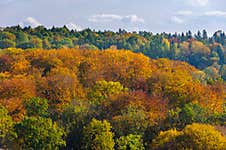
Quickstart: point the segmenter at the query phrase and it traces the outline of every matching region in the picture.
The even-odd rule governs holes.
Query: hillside
[[[225,124],[225,82],[219,78],[210,78],[209,74],[202,71],[185,62],[174,60],[170,60],[166,58],[152,59],[141,53],[135,53],[129,50],[118,50],[114,49],[98,50],[90,50],[83,47],[77,48],[64,48],[44,50],[40,49],[30,49],[8,48],[0,51],[0,133],[1,147],[7,147],[13,149],[57,149],[93,149],[93,147],[98,147],[95,149],[122,149],[134,146],[139,149],[150,149],[173,148],[177,147],[186,148],[203,148],[202,143],[205,143],[209,149],[221,149],[225,147],[225,137],[212,126],[218,125],[218,129],[222,128]],[[207,51],[211,53],[210,49],[207,46]],[[212,64],[219,66],[224,64],[217,64]],[[210,139],[213,143],[207,143]],[[202,140],[201,144],[196,142]]]

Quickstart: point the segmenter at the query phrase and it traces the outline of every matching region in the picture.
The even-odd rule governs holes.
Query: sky
[[[53,26],[61,26],[65,25],[71,29],[81,30],[87,28],[98,30],[107,30],[118,31],[119,27],[128,31],[149,31],[154,33],[167,32],[185,32],[189,30],[195,32],[198,30],[206,29],[210,34],[218,30],[226,30],[226,0],[0,0],[0,26],[2,27],[18,25],[35,27],[41,25],[43,25],[49,28]]]

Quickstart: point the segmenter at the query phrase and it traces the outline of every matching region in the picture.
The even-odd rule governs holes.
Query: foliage
[[[89,108],[89,104],[88,106],[82,102],[81,101],[77,101],[73,106],[67,106],[64,110],[61,116],[62,126],[63,126],[65,130],[67,135],[66,138],[66,145],[67,149],[80,149],[82,145],[83,133],[83,127],[89,123],[91,119],[92,115],[90,115]]]
[[[226,144],[226,138],[212,126],[211,125],[207,125],[195,123],[191,125],[187,125],[182,131],[178,131],[174,129],[168,130],[169,131],[160,132],[159,136],[152,141],[151,148],[154,149],[208,149],[206,150],[215,149],[224,149]]]
[[[8,140],[9,141],[16,136],[13,129],[14,123],[11,117],[11,116],[8,115],[8,111],[1,105],[0,106],[0,146],[4,146],[5,143],[6,145]]]
[[[9,113],[13,118],[14,120],[18,121],[22,119],[24,117],[25,111],[23,104],[24,99],[28,99],[35,96],[35,88],[34,81],[28,78],[26,80],[23,76],[22,79],[20,76],[19,78],[15,77],[15,78],[8,79],[0,81],[0,103],[4,106],[6,107],[9,112]]]
[[[126,149],[135,150],[144,150],[143,139],[142,141],[142,136],[138,135],[128,134],[130,135],[120,137],[120,138],[116,140],[117,146],[117,150],[128,150]]]
[[[117,32],[105,31],[101,32],[94,31],[87,29],[80,31],[69,30],[66,26],[60,27],[53,27],[50,29],[45,28],[44,26],[40,26],[35,28],[27,27],[22,28],[18,26],[4,28],[0,33],[0,47],[3,48],[14,47],[26,49],[38,49],[36,48],[50,49],[71,48],[76,47],[82,50],[90,49],[94,50],[101,49],[101,50],[110,48],[113,49],[128,49],[134,52],[141,53],[145,54],[151,58],[168,58],[174,60],[178,60],[185,61],[198,68],[203,70],[211,65],[216,62],[221,65],[225,65],[225,52],[225,41],[226,37],[224,32],[220,31],[215,32],[212,37],[208,37],[207,30],[199,31],[195,34],[194,34],[189,31],[185,33],[177,33],[173,34],[161,33],[155,34],[148,32],[144,31],[136,32],[128,32],[121,29]]]
[[[121,136],[130,134],[134,134],[143,135],[149,123],[148,117],[143,110],[137,108],[132,106],[128,106],[128,108],[124,110],[122,110],[121,115],[115,116],[112,118],[112,122],[113,128],[117,136]]]
[[[104,100],[109,97],[115,95],[120,94],[128,90],[129,89],[124,88],[119,82],[115,82],[109,81],[111,82],[103,81],[97,81],[92,90],[88,95],[89,96],[90,102],[94,103],[95,104],[99,104]]]
[[[194,123],[207,123],[210,116],[210,115],[207,110],[208,109],[205,109],[198,104],[188,103],[189,104],[185,104],[182,108],[178,108],[169,110],[166,118],[164,121],[164,127],[167,128],[172,128],[183,129],[186,125]]]
[[[187,66],[187,64],[178,64],[176,65],[177,62],[169,62],[168,60],[164,59],[160,59],[160,60],[156,62],[159,67],[159,68],[152,76],[149,80],[148,82],[148,86],[149,90],[152,95],[167,97],[169,100],[169,104],[174,108],[178,106],[181,106],[186,103],[195,101],[200,100],[200,96],[199,94],[201,91],[200,86],[202,86],[194,81],[193,81],[191,72],[193,72],[196,70],[193,68],[190,67],[192,66]],[[183,66],[183,69],[179,68]]]
[[[151,149],[161,149],[159,150],[168,149],[173,149],[178,148],[177,144],[178,144],[176,140],[177,137],[183,134],[183,133],[174,129],[171,129],[167,131],[161,131],[159,135],[153,140],[151,145]]]
[[[26,112],[29,117],[33,116],[36,117],[40,116],[43,117],[47,117],[48,115],[48,101],[47,99],[43,99],[36,97],[29,99],[25,101],[25,106]]]
[[[42,78],[40,85],[40,92],[41,97],[44,97],[49,100],[50,109],[52,109],[58,111],[62,111],[63,107],[70,103],[74,99],[77,97],[82,97],[83,93],[83,91],[75,74],[67,68],[53,68],[47,75],[46,77]]]
[[[16,43],[10,40],[6,39],[2,40],[0,42],[0,49],[11,48],[15,47],[16,45]]]
[[[33,117],[27,117],[29,118],[24,118],[21,122],[15,125],[15,129],[17,134],[18,134],[18,142],[22,149],[37,149],[41,150],[48,149],[58,149],[61,147],[66,145],[65,141],[61,138],[64,136],[64,132],[56,123],[52,122],[52,120],[44,118],[38,117],[37,118]]]
[[[185,104],[185,105],[181,110],[180,115],[179,113],[180,120],[182,123],[183,124],[190,124],[195,122],[198,123],[205,123],[207,119],[206,111],[200,106],[198,104],[194,104],[190,103],[191,104]]]
[[[198,42],[187,35],[180,39],[173,38],[169,35],[154,35],[144,32],[137,34],[123,31],[119,33],[109,32],[95,32],[88,30],[70,33],[66,28],[54,28],[50,31],[41,26],[36,29],[29,28],[23,29],[15,27],[17,31],[8,27],[5,32],[12,32],[17,37],[7,33],[3,33],[4,37],[17,43],[17,47],[21,44],[32,41],[46,46],[48,50],[36,49],[25,49],[11,48],[0,50],[0,103],[9,112],[3,111],[6,118],[10,116],[16,124],[11,125],[10,120],[6,123],[11,128],[15,127],[18,135],[12,143],[2,145],[9,149],[21,149],[20,145],[25,149],[32,149],[32,146],[48,149],[81,149],[81,147],[90,149],[94,145],[99,149],[113,149],[114,145],[113,134],[115,140],[121,138],[121,142],[130,141],[130,143],[144,140],[145,149],[149,146],[152,140],[156,138],[161,131],[173,130],[175,128],[181,131],[169,133],[171,135],[184,133],[183,128],[193,123],[207,123],[220,126],[225,125],[225,82],[220,78],[224,76],[223,53],[223,47],[218,44],[208,45],[208,39],[197,36],[203,43]],[[122,47],[128,46],[138,53],[141,46],[144,53],[149,54],[154,58],[167,57],[181,60],[187,58],[197,59],[200,55],[212,61],[196,64],[199,68],[206,67],[202,71],[185,62],[170,60],[166,58],[152,59],[146,56],[126,50],[117,50],[118,45]],[[89,50],[80,46],[84,43],[89,42],[89,38],[93,40],[90,44],[111,49],[101,50]],[[110,36],[117,37],[118,43],[114,43],[114,38],[105,39],[107,43],[101,43],[101,39]],[[186,141],[184,137],[178,136],[176,146]],[[156,145],[160,144],[173,147],[174,143],[166,144],[156,141]],[[71,47],[71,43],[78,46],[72,48],[66,48],[64,44],[67,43]],[[159,48],[156,52],[147,46]],[[134,138],[138,134],[142,139]],[[182,47],[187,53],[181,52]],[[7,132],[6,140],[10,139]],[[190,53],[196,57],[189,57]],[[43,134],[36,133],[43,130]],[[98,119],[91,122],[92,118]],[[100,41],[94,41],[98,37]],[[51,47],[60,48],[55,50]],[[33,136],[35,138],[27,138]]]
[[[184,135],[182,135],[181,139],[183,139],[183,145],[187,147],[187,148],[198,149],[224,149],[226,145],[226,138],[222,136],[222,134],[216,130],[213,126],[207,125],[197,124],[193,124],[185,127],[184,131],[183,129]]]
[[[111,125],[106,120],[102,121],[101,121],[94,119],[88,124],[88,125],[84,127],[84,133],[83,143],[84,141],[83,149],[87,149],[94,150],[98,149],[99,150],[113,150],[115,144],[113,138],[114,134],[110,131],[111,129]]]

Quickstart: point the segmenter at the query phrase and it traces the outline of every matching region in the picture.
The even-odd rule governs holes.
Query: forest
[[[27,27],[23,28],[19,26],[0,28],[0,148],[16,150],[24,149],[33,150],[161,150],[169,149],[224,150],[226,146],[226,36],[223,31],[217,31],[210,38],[206,30],[200,31],[194,34],[190,31],[183,33],[164,33],[154,34],[146,31],[130,32],[120,29],[116,32],[108,31],[98,31],[87,29],[80,31],[70,30],[66,27],[53,27],[48,29],[43,26],[39,26],[35,28]]]

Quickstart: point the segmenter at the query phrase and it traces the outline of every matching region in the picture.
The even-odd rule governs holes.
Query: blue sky
[[[129,31],[138,30],[144,30],[154,32],[180,32],[190,30],[195,31],[203,29],[207,29],[211,33],[217,30],[224,30],[226,27],[226,0],[0,0],[0,26],[10,26],[19,24],[23,26],[30,25],[34,27],[40,25],[44,25],[48,27],[66,25],[70,28],[74,28],[78,30],[90,27],[88,28],[99,30],[111,30],[115,31],[121,28],[123,28]]]

